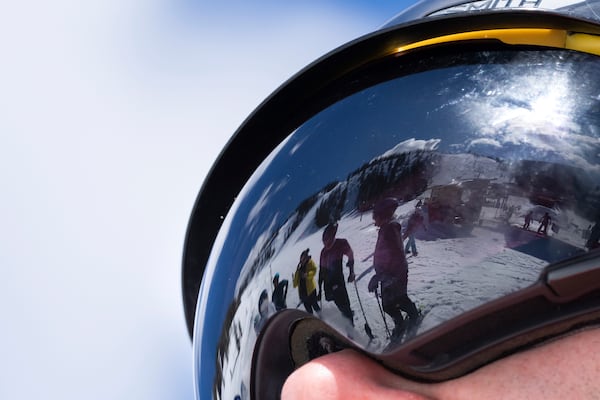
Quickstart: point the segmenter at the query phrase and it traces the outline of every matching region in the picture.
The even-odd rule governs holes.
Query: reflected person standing
[[[348,283],[353,282],[355,278],[354,269],[354,257],[352,249],[346,239],[336,237],[338,227],[337,222],[326,226],[322,236],[324,247],[321,252],[320,259],[319,284],[319,298],[321,298],[321,288],[323,287],[326,301],[334,301],[341,313],[353,323],[353,316],[343,274],[343,256],[347,257],[347,261],[346,265],[349,269]]]
[[[298,287],[299,297],[307,312],[311,313],[320,311],[321,309],[318,303],[316,287],[314,278],[317,272],[317,268],[309,253],[309,248],[301,252],[299,263],[296,270],[293,275],[293,284],[294,288]]]
[[[408,266],[403,249],[403,242],[401,228],[401,224],[393,218],[395,210],[398,206],[398,200],[391,198],[385,198],[376,204],[373,211],[373,219],[375,224],[379,229],[374,255],[374,268],[376,273],[371,279],[368,285],[369,292],[375,292],[381,283],[381,296],[383,311],[392,318],[394,325],[391,337],[392,342],[399,341],[406,330],[415,326],[419,318],[419,312],[415,304],[407,295]],[[408,313],[408,322],[405,322],[402,311]]]

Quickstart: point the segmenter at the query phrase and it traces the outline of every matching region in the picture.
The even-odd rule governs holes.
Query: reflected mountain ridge
[[[304,199],[280,227],[272,231],[264,242],[258,244],[254,247],[260,249],[257,256],[242,271],[239,292],[243,292],[246,285],[268,262],[288,240],[305,219],[310,209],[316,207],[313,223],[304,224],[303,236],[315,233],[330,222],[339,220],[342,215],[358,211],[363,212],[371,209],[376,201],[385,196],[393,196],[411,200],[427,189],[427,183],[440,163],[440,154],[431,150],[419,150],[404,152],[402,146],[398,146],[353,171],[346,180],[330,183],[316,193]],[[412,139],[405,142],[410,143]]]

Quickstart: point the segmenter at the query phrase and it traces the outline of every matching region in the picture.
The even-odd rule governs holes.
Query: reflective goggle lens
[[[199,297],[195,335],[201,399],[210,391],[215,399],[274,394],[293,367],[314,357],[349,345],[408,375],[422,379],[449,379],[481,364],[482,360],[451,369],[474,352],[486,347],[485,357],[492,358],[548,336],[534,333],[534,327],[556,318],[551,333],[555,335],[597,319],[580,317],[597,311],[598,275],[594,253],[600,234],[600,64],[598,38],[590,34],[538,28],[526,31],[490,30],[447,35],[397,47],[381,60],[362,67],[346,92],[324,89],[334,101],[291,130],[254,173],[236,199],[215,242]],[[507,335],[530,334],[528,341],[498,345]]]

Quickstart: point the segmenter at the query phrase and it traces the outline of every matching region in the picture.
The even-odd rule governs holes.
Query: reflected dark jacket
[[[346,239],[336,238],[330,249],[324,248],[322,249],[320,257],[320,267],[319,282],[323,282],[335,285],[345,285],[343,273],[343,256],[347,256],[349,265],[354,265],[354,259],[353,252],[347,240]]]
[[[377,241],[374,253],[374,268],[380,280],[387,278],[398,278],[406,281],[408,274],[408,267],[403,248],[403,243],[401,229],[401,224],[396,221],[392,221],[380,227]]]

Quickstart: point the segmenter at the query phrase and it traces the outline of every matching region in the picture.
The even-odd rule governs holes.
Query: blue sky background
[[[243,120],[273,90],[308,63],[341,44],[378,27],[408,4],[402,1],[225,1],[217,2],[144,0],[60,0],[52,2],[28,1],[6,3],[0,16],[0,181],[2,188],[0,199],[0,313],[2,320],[0,338],[0,398],[113,399],[193,399],[191,344],[187,336],[180,296],[180,261],[187,220],[199,187],[220,149]]]

